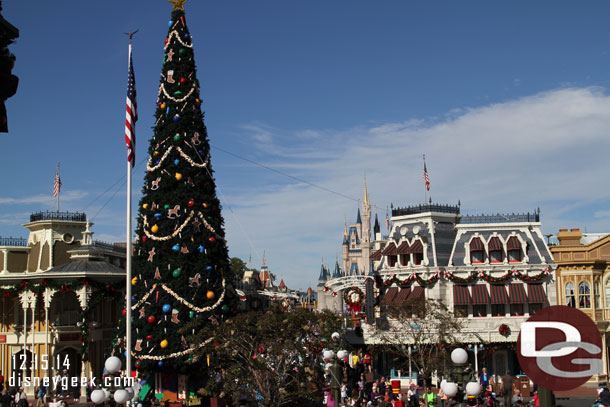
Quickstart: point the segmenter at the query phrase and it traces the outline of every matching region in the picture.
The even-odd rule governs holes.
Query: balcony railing
[[[40,212],[31,214],[30,219],[31,222],[45,220],[69,221],[80,222],[86,222],[86,214],[78,212],[51,212],[48,211],[44,212]]]
[[[10,237],[6,238],[0,237],[0,246],[19,247],[26,247],[27,245],[27,239],[25,238],[18,238]]]

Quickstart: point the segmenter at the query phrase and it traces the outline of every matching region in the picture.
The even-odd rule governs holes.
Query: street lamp
[[[472,371],[466,371],[464,367],[468,360],[468,356],[467,351],[461,348],[457,348],[452,351],[451,355],[451,359],[455,366],[453,370],[449,375],[450,381],[441,383],[441,387],[444,393],[449,397],[456,397],[456,402],[455,407],[464,407],[467,405],[464,402],[465,393],[470,396],[476,397],[481,391],[481,386],[476,380]]]
[[[106,402],[112,397],[116,403],[121,404],[125,403],[135,397],[135,392],[133,388],[129,387],[123,389],[115,389],[113,395],[107,388],[97,389],[92,391],[90,396],[92,403],[99,404]],[[121,369],[121,360],[115,356],[111,356],[106,360],[104,365],[106,370],[111,376],[117,374]],[[114,388],[114,381],[111,386]]]

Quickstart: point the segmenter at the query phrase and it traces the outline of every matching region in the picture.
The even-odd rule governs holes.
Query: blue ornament
[[[160,160],[156,160],[155,163],[155,165],[158,165],[160,162]]]
[[[155,219],[160,219],[162,216],[162,214],[160,213],[155,213],[154,215]]]
[[[211,266],[207,266],[206,269],[208,271],[212,271],[213,267]]]
[[[163,365],[163,361],[158,361],[158,366],[162,366]]]
[[[198,248],[198,251],[201,253],[203,253],[205,249],[204,246],[200,245]]]
[[[133,296],[131,298],[132,303],[136,302],[136,298],[137,297]]]
[[[162,308],[163,311],[167,313],[168,312],[171,310],[171,306],[168,304],[164,304]]]
[[[171,27],[174,23],[174,22],[170,20],[168,23],[168,26]]]
[[[127,351],[125,351],[124,354],[125,357],[127,357]]]
[[[170,111],[169,105],[166,109],[166,115],[170,114],[169,113],[169,109]]]
[[[180,120],[180,116],[177,114],[173,117],[173,121],[176,122]]]
[[[187,32],[186,35],[185,33],[183,37],[186,41],[187,40],[191,37],[190,36]]]
[[[172,250],[177,251],[181,250],[180,249],[180,246],[176,244],[177,245],[173,245],[172,248]]]
[[[179,159],[175,159],[174,162],[175,165],[179,165],[180,162]]]

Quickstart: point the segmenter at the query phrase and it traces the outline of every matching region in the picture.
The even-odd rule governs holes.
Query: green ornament
[[[188,359],[189,362],[193,362],[193,356],[190,356]]]
[[[189,311],[189,318],[191,318],[191,320],[194,316],[194,311]]]
[[[180,138],[180,134],[176,133],[173,139],[175,140],[173,141],[179,141],[181,137]]]
[[[178,90],[174,92],[175,97],[176,96],[178,96],[182,95],[182,92]]]
[[[212,216],[207,216],[207,220],[210,221],[214,220],[213,219]]]
[[[164,206],[164,210],[165,208],[166,210],[171,208],[172,207],[168,204],[165,204]]]
[[[222,312],[224,313],[228,313],[229,309],[228,305],[226,304],[225,303],[222,307]]]
[[[179,55],[182,56],[186,53],[186,49],[184,48],[180,48],[179,51]]]
[[[179,269],[175,269],[172,273],[173,277],[176,278],[180,276],[181,272],[181,270]]]

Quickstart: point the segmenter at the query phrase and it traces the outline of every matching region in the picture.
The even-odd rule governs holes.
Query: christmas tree
[[[154,135],[150,142],[147,170],[139,212],[133,258],[132,301],[132,350],[136,368],[150,370],[188,368],[188,362],[193,360],[194,351],[210,342],[212,338],[192,344],[189,340],[192,334],[208,324],[216,323],[229,309],[227,290],[231,282],[230,269],[220,205],[216,195],[209,151],[210,149],[201,106],[192,42],[186,23],[182,0],[170,0],[174,7],[164,48],[164,56],[157,105]]]

